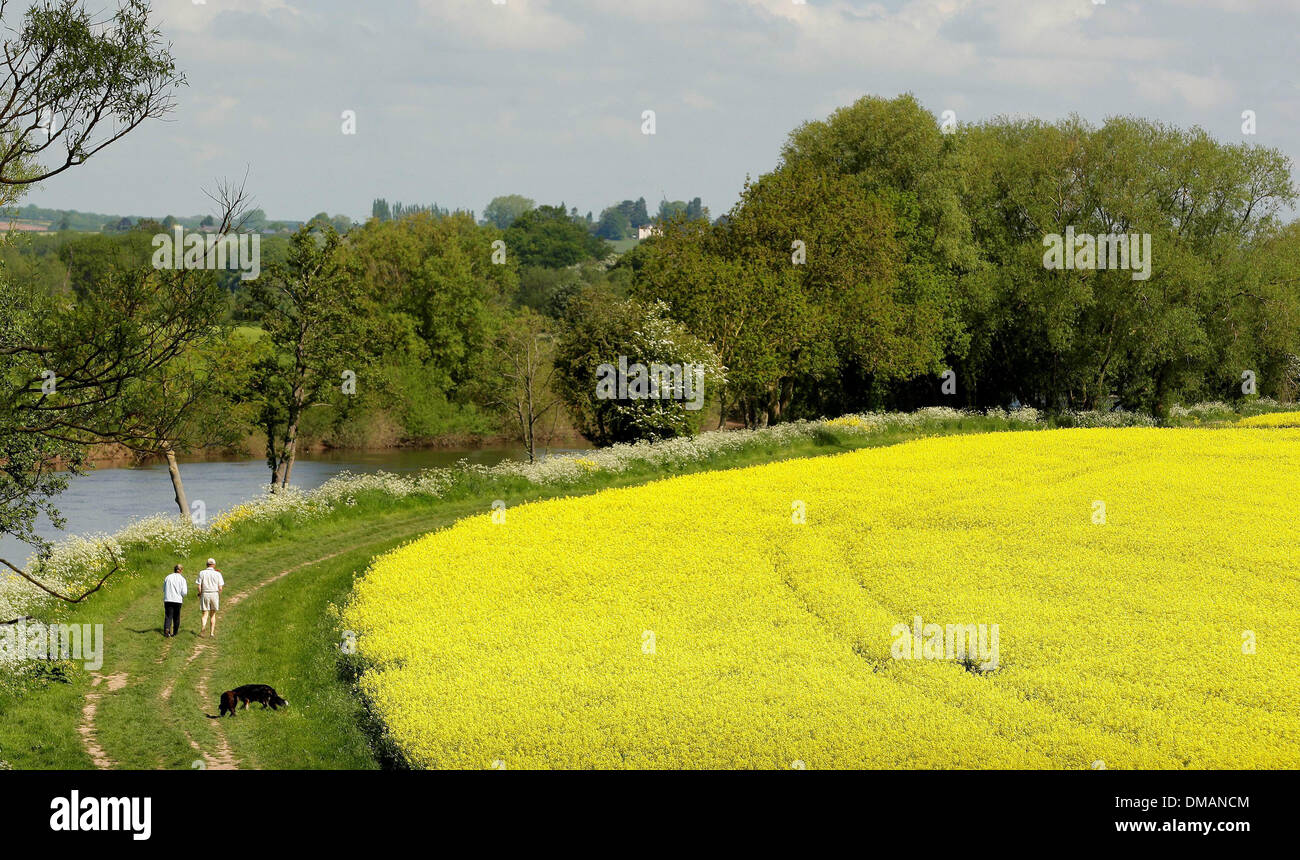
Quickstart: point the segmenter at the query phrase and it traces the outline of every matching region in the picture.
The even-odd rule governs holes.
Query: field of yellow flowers
[[[501,768],[745,768],[942,767],[1157,768],[1300,767],[1300,429],[1128,429],[1065,430],[944,437],[845,454],[672,479],[640,487],[489,511],[381,557],[358,583],[342,622],[358,636],[363,691],[409,762],[418,767]],[[980,625],[996,644],[996,659],[976,665],[930,645],[930,625]]]
[[[1245,418],[1238,422],[1239,426],[1275,428],[1280,427],[1300,427],[1300,412],[1276,412],[1262,414]]]

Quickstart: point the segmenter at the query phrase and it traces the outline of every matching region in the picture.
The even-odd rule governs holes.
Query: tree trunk
[[[292,393],[293,401],[290,407],[286,431],[284,452],[281,465],[282,471],[282,476],[279,483],[281,489],[287,488],[290,482],[292,469],[296,459],[296,446],[299,421],[302,412],[305,395],[302,385],[297,385]]]
[[[535,451],[534,426],[536,419],[533,392],[533,380],[530,369],[525,375],[525,381],[527,404],[527,414],[526,441],[530,463],[535,462]]]
[[[290,428],[290,435],[286,443],[283,461],[282,462],[282,477],[280,483],[281,489],[288,487],[290,482],[292,469],[296,458],[296,424]]]
[[[172,483],[176,503],[180,511],[182,518],[189,519],[191,515],[188,502],[178,464],[172,445],[166,443],[163,448],[167,463],[169,475]]]
[[[787,377],[781,382],[779,400],[777,410],[777,417],[785,421],[793,396],[793,387],[794,381],[792,377]]]

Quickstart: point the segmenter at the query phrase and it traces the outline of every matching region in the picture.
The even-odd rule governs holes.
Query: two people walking
[[[199,607],[201,614],[201,635],[207,632],[210,624],[212,638],[216,636],[217,617],[220,606],[220,595],[225,585],[223,575],[216,567],[215,559],[209,558],[205,569],[198,574],[194,583],[199,593]],[[179,632],[181,604],[188,591],[188,584],[183,574],[183,565],[177,564],[172,574],[165,578],[163,587],[165,612],[163,632],[164,637],[174,636]]]

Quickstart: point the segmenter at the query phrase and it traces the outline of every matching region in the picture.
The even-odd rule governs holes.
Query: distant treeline
[[[233,271],[214,274],[225,310],[212,323],[238,333],[224,360],[254,363],[227,377],[249,380],[218,413],[234,415],[261,402],[247,429],[275,436],[289,422],[300,439],[336,445],[417,443],[443,436],[510,433],[525,439],[567,422],[598,444],[694,432],[707,421],[736,420],[751,425],[875,408],[1033,406],[1047,410],[1121,407],[1163,413],[1174,403],[1259,395],[1291,400],[1300,383],[1300,225],[1281,218],[1296,201],[1289,159],[1269,148],[1216,142],[1202,132],[1120,117],[1096,128],[1076,118],[1055,122],[1000,118],[946,132],[913,98],[868,98],[793,131],[774,170],[747,184],[737,205],[713,222],[700,201],[661,204],[653,219],[643,199],[611,205],[597,218],[515,195],[492,199],[480,217],[439,207],[377,201],[365,225],[321,212],[293,236],[268,236],[261,245],[263,277],[246,283]],[[94,300],[115,277],[149,263],[154,221],[112,235],[17,238],[0,252],[8,276],[50,295]],[[285,308],[303,294],[325,334],[320,366],[297,368],[314,380],[308,408],[278,412],[268,391],[301,391],[301,385],[272,384],[298,354]],[[597,382],[609,367],[698,368],[705,396],[689,409],[667,391],[641,397],[634,381],[613,398],[598,397]],[[633,249],[619,255],[606,236],[625,236],[624,226],[660,228]],[[316,271],[332,271],[336,292],[304,290]],[[355,392],[339,390],[339,373],[353,374]]]
[[[49,231],[122,233],[136,229],[139,225],[157,223],[170,230],[175,224],[190,230],[213,226],[214,218],[210,215],[175,216],[168,215],[160,219],[150,216],[123,216],[39,207],[32,203],[19,207],[10,207],[3,212],[3,219],[47,223]],[[302,221],[269,221],[262,209],[255,209],[247,213],[246,229],[273,232],[290,232],[302,225]]]
[[[590,210],[582,217],[576,207],[569,208],[562,202],[553,208],[566,213],[569,219],[585,225],[588,230],[600,238],[612,241],[637,238],[639,228],[665,223],[676,218],[683,217],[688,220],[709,220],[709,211],[698,196],[690,201],[660,201],[655,217],[649,214],[646,201],[644,197],[634,200],[626,199],[603,210],[597,219]],[[519,217],[539,207],[535,200],[520,195],[507,195],[493,198],[486,206],[480,223],[493,225],[502,230],[509,228]],[[436,204],[422,205],[405,205],[399,202],[391,204],[384,198],[377,198],[372,205],[372,216],[380,221],[397,220],[410,215],[427,214],[439,217],[450,215],[453,211]],[[473,218],[474,211],[453,210]]]

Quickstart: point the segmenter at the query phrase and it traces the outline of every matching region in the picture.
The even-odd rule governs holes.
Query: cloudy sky
[[[703,199],[716,216],[734,204],[745,177],[771,170],[789,130],[866,94],[915,93],[935,114],[952,109],[963,122],[1009,113],[1058,118],[1074,112],[1094,121],[1125,113],[1202,127],[1223,140],[1241,141],[1242,111],[1257,112],[1257,141],[1300,159],[1300,76],[1294,40],[1300,29],[1300,0],[807,0],[350,0],[153,0],[156,15],[189,82],[171,119],[140,128],[81,167],[45,183],[25,201],[52,207],[137,215],[194,214],[211,209],[201,191],[219,178],[248,174],[249,187],[270,218],[304,219],[319,211],[367,217],[374,197],[481,210],[493,196],[511,193],[596,211],[622,198]],[[642,112],[656,111],[656,134],[642,134]],[[356,111],[356,134],[342,134],[342,113]]]

